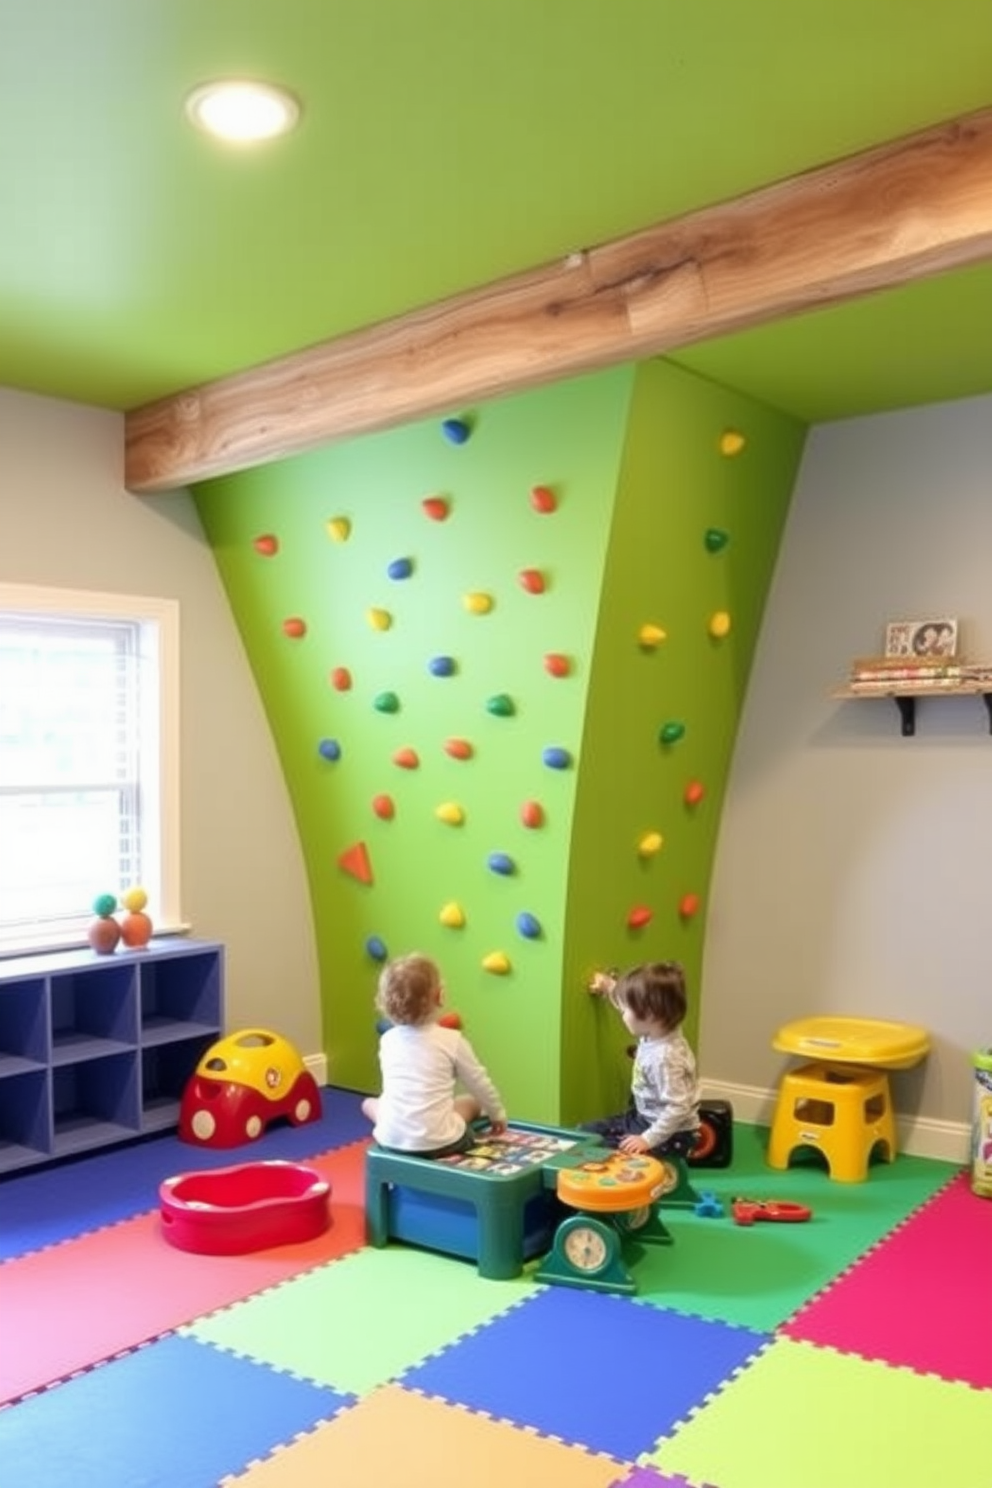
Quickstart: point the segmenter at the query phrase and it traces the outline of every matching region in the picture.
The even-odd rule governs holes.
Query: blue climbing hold
[[[572,757],[568,750],[555,746],[544,748],[542,755],[543,763],[548,767],[553,769],[562,770],[569,768],[572,762]]]
[[[387,958],[388,952],[385,944],[381,938],[375,935],[368,937],[365,943],[365,947],[368,954],[372,959],[378,962],[384,962]]]
[[[387,567],[387,576],[392,580],[402,580],[411,576],[413,569],[413,563],[409,556],[393,560]]]
[[[442,655],[432,658],[428,664],[428,669],[431,674],[437,677],[448,677],[454,674],[456,670],[456,665],[454,657]]]
[[[516,927],[520,935],[525,938],[532,939],[540,938],[542,931],[540,923],[534,915],[528,912],[521,912],[516,919]]]
[[[488,865],[491,871],[503,875],[511,875],[516,872],[514,860],[504,852],[492,852],[488,858]]]
[[[336,762],[341,756],[341,745],[336,739],[326,738],[320,741],[318,748],[320,755],[325,759],[331,762]]]
[[[453,444],[460,445],[467,441],[471,432],[469,425],[465,420],[457,418],[448,418],[442,422],[442,431],[445,437]]]

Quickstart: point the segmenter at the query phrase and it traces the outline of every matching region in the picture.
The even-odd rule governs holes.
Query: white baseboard
[[[313,1075],[317,1085],[322,1088],[328,1084],[328,1061],[325,1052],[304,1055],[304,1064],[307,1070]]]
[[[971,1161],[971,1130],[967,1124],[900,1115],[896,1112],[898,1140],[901,1150],[908,1154],[964,1164]],[[774,1090],[709,1081],[703,1081],[703,1098],[728,1100],[733,1107],[735,1118],[747,1123],[770,1126],[776,1098]]]

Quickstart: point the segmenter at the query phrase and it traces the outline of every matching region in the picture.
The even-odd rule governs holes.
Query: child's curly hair
[[[622,974],[617,981],[610,995],[615,1006],[628,1008],[639,1021],[656,1021],[670,1031],[678,1027],[686,1017],[687,999],[684,969],[680,963],[668,961],[643,964]]]
[[[383,969],[378,982],[376,1005],[379,1011],[393,1023],[416,1026],[429,1022],[437,1003],[436,995],[441,985],[440,968],[429,958],[417,952],[393,960]]]

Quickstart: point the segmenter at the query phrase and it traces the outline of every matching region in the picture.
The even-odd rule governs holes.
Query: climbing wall
[[[308,867],[321,969],[325,1040],[334,1080],[357,1089],[376,1085],[374,987],[383,960],[416,948],[438,958],[455,1008],[516,1113],[535,1119],[576,1119],[627,1078],[615,1029],[582,990],[592,965],[680,954],[696,991],[716,819],[748,664],[802,438],[796,426],[660,362],[575,380],[209,484],[195,493],[280,749]]]

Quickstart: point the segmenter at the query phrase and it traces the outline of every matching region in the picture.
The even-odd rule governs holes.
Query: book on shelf
[[[903,681],[909,681],[914,683],[941,680],[961,681],[965,669],[959,664],[932,664],[908,665],[904,662],[898,666],[884,666],[853,664],[850,676],[852,682],[873,681],[892,683]]]
[[[877,693],[881,695],[895,693],[906,690],[931,692],[950,691],[961,687],[964,679],[960,676],[943,674],[938,676],[913,676],[905,678],[891,676],[870,678],[851,677],[848,683],[849,690],[856,693]]]

